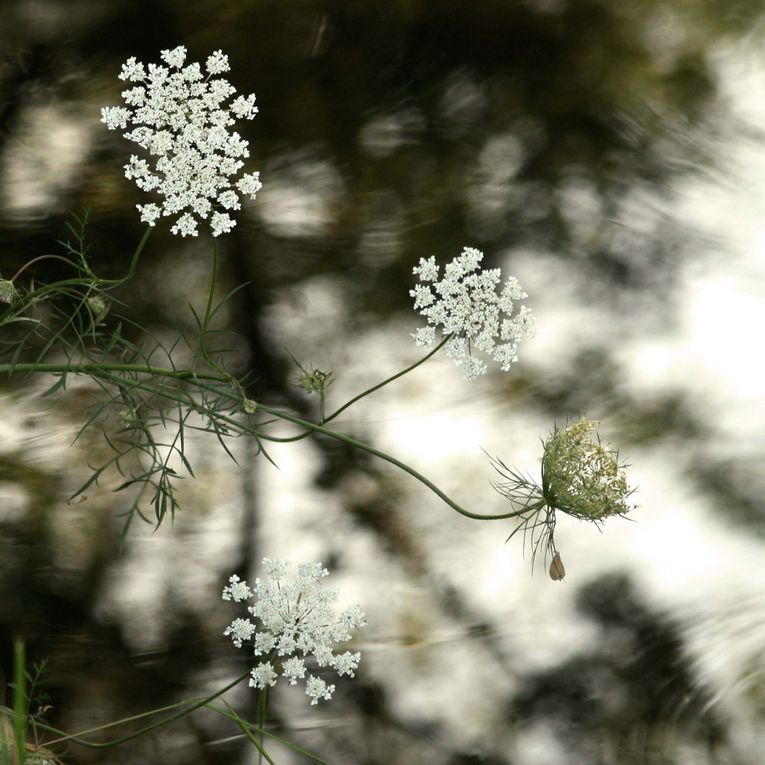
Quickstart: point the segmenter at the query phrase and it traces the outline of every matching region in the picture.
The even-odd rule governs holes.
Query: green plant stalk
[[[0,374],[48,373],[53,374],[86,374],[90,376],[108,378],[101,372],[120,372],[168,378],[176,380],[201,380],[222,383],[229,383],[229,378],[218,375],[199,373],[192,370],[179,370],[141,365],[112,363],[107,364],[87,363],[72,363],[64,364],[27,362],[29,363],[0,364]],[[123,386],[126,381],[121,378],[112,378],[109,382],[118,379]],[[241,400],[232,394],[231,399],[236,400]]]
[[[61,261],[67,265],[77,267],[72,261],[65,257],[60,255],[49,254],[47,255],[40,255],[24,263],[12,277],[8,281],[15,282],[24,271],[36,263],[45,260],[56,260]],[[92,282],[92,279],[82,281]]]
[[[231,719],[235,721],[245,735],[257,749],[259,753],[259,763],[264,759],[271,765],[275,765],[274,761],[268,754],[263,743],[263,739],[264,731],[262,727],[258,732],[258,736],[255,736],[245,721],[241,719],[238,715],[228,703],[224,701],[225,706],[229,712]]]
[[[242,728],[246,727],[249,731],[254,731],[279,743],[298,754],[307,758],[320,765],[333,765],[320,757],[278,735],[261,728],[255,724],[246,721],[241,718],[226,704],[230,711],[226,711],[209,705],[206,708],[210,711],[233,720]]]
[[[389,377],[354,397],[336,410],[330,415],[326,417],[322,417],[320,424],[325,424],[334,419],[351,406],[358,401],[408,373],[412,371],[429,359],[439,350],[444,346],[452,335],[448,335],[427,354],[416,362],[399,372]]]
[[[75,364],[25,363],[21,364],[0,364],[0,373],[17,374],[26,372],[64,374],[86,374],[116,385],[126,385],[125,379],[109,373],[126,373],[147,375],[182,381],[207,382],[230,385],[231,378],[227,376],[198,373],[192,370],[182,370],[127,364],[97,364],[93,363]],[[406,472],[426,486],[451,508],[463,516],[477,520],[502,520],[520,516],[524,511],[496,514],[478,514],[465,510],[428,479],[412,467],[381,450],[352,437],[263,404],[258,404],[258,409],[299,426],[309,432],[321,433],[384,460]],[[415,368],[435,353],[440,346],[408,368],[360,394],[332,414],[325,422],[337,416],[351,404]],[[242,425],[240,421],[217,413],[216,418],[236,431],[274,442],[294,440],[273,437]],[[240,396],[215,391],[233,401],[240,401]],[[177,401],[174,396],[152,389],[158,395]],[[148,389],[140,384],[130,384],[134,388]]]
[[[131,279],[135,274],[139,259],[152,231],[152,227],[148,227],[132,257],[128,272],[120,278],[108,280],[94,277],[90,278],[71,278],[43,286],[22,296],[19,301],[7,307],[0,315],[0,327],[8,317],[17,314],[29,305],[45,297],[49,294],[54,294],[70,287],[83,287],[90,288],[95,287],[113,289],[122,285]],[[72,263],[61,256],[41,256],[26,264],[13,276],[14,280],[33,262],[39,260],[43,257],[62,259],[68,263]]]
[[[18,765],[23,765],[25,760],[26,736],[28,709],[28,699],[26,691],[26,675],[25,668],[26,662],[25,643],[18,637],[14,642],[14,703],[13,720],[15,760]]]
[[[257,408],[262,411],[316,432],[335,439],[387,461],[410,475],[422,483],[454,510],[465,517],[477,520],[501,520],[519,516],[523,511],[499,514],[477,514],[466,510],[459,505],[427,478],[410,466],[385,452],[354,438],[314,423],[302,419],[260,403]],[[264,435],[260,435],[266,440],[272,440]]]
[[[184,717],[200,708],[204,707],[233,688],[250,675],[250,669],[223,688],[208,696],[189,699],[170,705],[145,712],[134,716],[123,718],[108,724],[89,729],[73,734],[42,724],[38,727],[49,732],[59,734],[59,738],[46,742],[47,747],[63,742],[71,741],[88,748],[95,749],[102,749],[111,748],[130,741]],[[190,704],[188,708],[125,736],[105,742],[88,741],[83,736],[139,719]]]
[[[211,272],[210,283],[204,315],[203,319],[200,323],[199,344],[199,355],[205,362],[220,373],[225,379],[233,383],[237,382],[226,371],[223,367],[218,364],[211,356],[208,351],[206,345],[206,337],[211,320],[217,309],[213,305],[215,292],[217,281],[219,258],[219,250],[217,240],[213,240],[213,263]]]
[[[454,510],[465,517],[477,520],[504,520],[522,515],[527,511],[523,510],[497,514],[476,514],[464,509],[427,478],[410,466],[385,452],[354,438],[309,421],[294,416],[263,404],[258,404],[258,409],[311,431],[323,434],[373,455],[396,466],[422,483]],[[253,429],[248,428],[236,419],[218,413],[217,420],[230,426],[233,430],[270,441],[279,440]],[[187,371],[157,370],[170,372],[169,376],[178,379],[206,379],[221,383],[227,381],[212,375],[197,375]],[[91,368],[89,373],[94,375],[97,370],[106,370],[117,367],[119,372],[129,368],[131,372],[142,368],[131,365],[105,365],[99,369],[98,365],[84,365]],[[111,382],[124,384],[123,378],[112,378],[108,375],[99,374],[101,378]],[[159,391],[155,391],[159,395],[175,400],[173,397]]]
[[[260,690],[258,702],[258,724],[261,730],[258,737],[258,743],[256,745],[259,751],[259,765],[262,761],[264,755],[270,763],[273,763],[265,752],[264,746],[263,735],[262,731],[265,729],[267,720],[268,694],[268,686]],[[256,739],[250,735],[251,741]]]

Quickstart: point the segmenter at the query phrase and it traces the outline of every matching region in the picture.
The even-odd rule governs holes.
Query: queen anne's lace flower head
[[[534,328],[531,310],[524,305],[513,315],[516,302],[528,296],[514,277],[507,278],[499,294],[495,291],[501,280],[501,269],[479,270],[484,254],[475,248],[465,247],[459,256],[445,266],[443,279],[439,279],[440,269],[433,257],[421,260],[413,272],[418,275],[420,282],[410,293],[414,300],[414,306],[428,322],[427,326],[416,331],[413,335],[418,345],[432,347],[436,340],[436,328],[440,327],[443,334],[451,336],[446,345],[446,352],[457,365],[462,365],[466,379],[472,379],[487,372],[486,362],[472,354],[478,350],[494,359],[503,371],[508,371],[512,363],[517,361],[517,343],[533,334]]]
[[[254,654],[265,658],[252,670],[249,686],[261,689],[276,685],[279,676],[285,677],[290,685],[296,685],[299,680],[305,680],[306,690],[312,705],[323,699],[330,699],[336,687],[307,672],[306,658],[312,657],[312,663],[319,668],[331,667],[340,675],[354,676],[361,657],[359,652],[333,653],[334,643],[350,640],[353,630],[366,626],[365,616],[357,604],[346,609],[338,616],[332,607],[337,598],[337,592],[322,585],[320,581],[330,573],[320,563],[300,565],[294,581],[286,581],[290,566],[288,562],[264,558],[262,562],[267,579],[256,579],[252,589],[234,574],[222,594],[224,600],[239,602],[253,599],[248,611],[254,620],[236,618],[224,632],[238,648],[244,643],[251,643]]]
[[[103,107],[101,121],[111,130],[134,127],[123,136],[137,144],[150,156],[148,160],[133,154],[125,168],[125,175],[144,191],[155,191],[162,199],[161,204],[149,203],[138,206],[142,220],[153,227],[161,216],[177,216],[171,232],[185,236],[197,236],[199,221],[209,219],[213,237],[229,231],[236,225],[229,212],[240,209],[240,193],[253,199],[261,186],[258,172],[244,174],[232,186],[232,180],[244,166],[243,159],[249,157],[248,142],[229,128],[237,119],[252,119],[258,113],[254,95],[239,96],[225,106],[236,90],[227,80],[215,76],[229,70],[228,57],[219,50],[208,57],[205,64],[206,76],[197,62],[185,65],[186,47],[180,46],[174,49],[161,51],[161,57],[167,66],[149,64],[147,68],[132,56],[123,66],[119,78],[137,85],[121,93],[127,107]]]

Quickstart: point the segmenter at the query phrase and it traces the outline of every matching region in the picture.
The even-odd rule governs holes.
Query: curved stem
[[[324,425],[337,417],[344,411],[360,400],[415,369],[429,359],[444,346],[452,335],[448,335],[435,347],[422,358],[408,367],[355,396],[328,416],[324,417],[324,391],[321,392],[320,411],[319,425]],[[308,430],[293,436],[283,437],[270,436],[265,439],[277,443],[289,443],[299,441],[311,434]]]
[[[422,483],[454,510],[465,517],[478,520],[500,520],[520,516],[523,511],[499,514],[491,514],[481,515],[466,510],[459,505],[427,478],[410,466],[394,457],[370,445],[351,437],[314,423],[302,419],[265,405],[259,404],[259,409],[280,418],[347,444],[380,458],[396,466]]]
[[[40,261],[49,259],[60,260],[66,264],[71,266],[78,267],[72,261],[60,255],[48,254],[45,255],[37,256],[20,267],[16,273],[8,281],[14,282],[24,271],[35,263]]]
[[[119,286],[131,279],[135,273],[138,261],[152,232],[154,227],[149,225],[146,230],[133,255],[131,261],[127,274],[118,279],[110,280],[100,280],[102,283],[111,285],[115,287]]]
[[[432,349],[429,353],[419,360],[408,367],[359,394],[340,407],[330,415],[322,418],[321,424],[325,424],[334,419],[351,406],[358,401],[415,369],[429,359],[439,350],[444,346],[452,335],[448,335],[443,338],[441,342]]]
[[[500,520],[521,516],[525,511],[496,514],[476,514],[464,509],[427,478],[410,466],[389,454],[359,440],[325,427],[260,403],[258,409],[299,426],[310,432],[321,433],[380,458],[396,466],[422,483],[454,510],[463,516],[478,520]],[[97,377],[108,379],[104,372],[131,372],[163,376],[180,380],[206,380],[220,383],[229,381],[215,375],[200,375],[187,370],[176,370],[125,364],[113,364],[101,365],[93,364],[71,365],[43,364],[19,364],[12,367],[8,365],[0,365],[0,372],[29,371],[39,372],[70,373],[84,372]],[[249,433],[249,429],[233,419],[219,414],[219,419],[238,428],[243,432]],[[255,433],[257,437],[272,441],[282,440],[277,438]]]
[[[303,428],[306,432],[300,438],[311,432],[322,434],[373,455],[394,465],[422,483],[459,514],[475,520],[503,520],[523,515],[527,510],[496,514],[476,514],[464,509],[427,478],[410,466],[387,453],[359,440],[328,428],[321,424],[311,422],[263,404],[259,404],[258,409]],[[232,378],[219,375],[199,374],[189,370],[181,370],[126,364],[45,364],[25,363],[23,364],[0,364],[0,373],[43,372],[58,374],[71,373],[84,373],[104,379],[113,378],[108,372],[123,372],[163,377],[180,380],[208,381],[214,383],[230,383]],[[330,416],[325,422],[332,419],[353,403],[397,378],[424,362],[444,344],[445,340],[439,346],[413,365],[357,396]],[[294,437],[285,439],[263,435],[231,418],[219,414],[220,420],[234,426],[242,432],[271,441],[281,441],[298,440]]]

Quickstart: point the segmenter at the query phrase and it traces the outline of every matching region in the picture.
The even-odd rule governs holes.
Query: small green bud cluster
[[[86,303],[92,315],[94,324],[96,325],[101,323],[107,316],[111,308],[111,303],[101,295],[95,294],[86,298]]]
[[[125,408],[120,411],[118,416],[121,425],[125,428],[131,428],[137,425],[139,421],[139,418],[136,412],[133,408]]]
[[[325,372],[318,369],[308,369],[301,367],[302,373],[298,379],[298,387],[310,393],[314,392],[323,394],[326,389],[333,381],[334,376],[332,372]]]
[[[5,303],[11,305],[18,299],[18,293],[12,281],[0,278],[0,303]]]

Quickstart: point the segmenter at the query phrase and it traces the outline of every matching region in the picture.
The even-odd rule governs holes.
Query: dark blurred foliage
[[[573,762],[587,762],[593,765],[678,763],[676,748],[678,741],[693,742],[698,748],[696,763],[718,763],[718,748],[725,740],[724,724],[716,715],[710,697],[697,683],[685,652],[679,628],[669,619],[646,606],[626,576],[617,574],[600,578],[581,589],[578,598],[580,611],[595,623],[599,631],[597,649],[575,655],[541,673],[531,674],[524,680],[524,689],[513,698],[508,712],[513,724],[523,727],[524,723],[545,721],[555,738],[566,746]]]
[[[279,289],[325,273],[341,284],[353,331],[408,308],[407,289],[412,266],[420,256],[453,257],[463,243],[485,249],[490,265],[511,249],[537,248],[572,261],[582,278],[582,300],[636,301],[668,321],[678,264],[696,255],[697,242],[662,210],[673,182],[692,173],[716,173],[710,141],[730,129],[708,60],[712,44],[742,38],[763,13],[760,0],[481,0],[257,1],[78,0],[29,2],[4,0],[0,30],[0,168],[5,173],[15,154],[35,148],[29,129],[37,110],[51,108],[90,132],[81,164],[57,183],[48,201],[19,210],[6,203],[0,210],[0,273],[7,277],[32,257],[55,249],[70,211],[93,205],[91,244],[94,266],[105,274],[121,274],[142,232],[134,206],[140,196],[120,174],[131,149],[97,122],[100,106],[119,102],[119,66],[129,56],[157,62],[159,49],[186,44],[194,61],[221,47],[233,63],[230,78],[241,92],[255,91],[262,113],[241,131],[251,143],[250,169],[261,169],[264,199],[271,184],[304,188],[328,205],[327,221],[320,229],[280,227],[258,212],[223,240],[223,284],[250,283],[237,297],[229,329],[241,339],[242,363],[256,372],[252,395],[286,401],[307,412],[291,383],[292,363],[271,342],[260,318]],[[45,517],[51,508],[56,475],[27,476],[22,455],[6,455],[0,468],[7,480],[30,483],[31,517],[0,536],[0,622],[30,639],[30,653],[51,657],[56,711],[108,702],[114,716],[134,710],[150,686],[157,704],[181,694],[191,674],[214,660],[205,631],[192,614],[172,613],[177,626],[164,650],[137,668],[115,624],[98,624],[89,612],[107,562],[115,553],[114,528],[101,529],[102,553],[89,570],[65,581],[47,563]],[[675,762],[642,750],[672,725],[713,749],[725,734],[697,696],[674,627],[644,606],[627,581],[617,577],[583,589],[580,605],[605,634],[596,651],[526,679],[507,725],[521,725],[532,716],[546,721],[595,762]],[[607,352],[594,347],[553,378],[521,371],[502,395],[517,396],[554,418],[579,413],[597,401],[634,445],[670,438],[693,444],[705,435],[680,391],[652,401],[633,401]],[[365,765],[415,761],[466,765],[511,763],[501,752],[452,752],[444,732],[401,720],[383,689],[359,683],[347,692],[346,705],[360,734],[354,742],[327,733],[305,735],[326,756]],[[157,329],[167,325],[169,287],[156,279],[194,257],[161,226],[152,236],[137,289],[125,293],[126,312]],[[348,511],[417,577],[429,577],[420,547],[393,514],[396,492],[381,477],[375,497],[347,502]],[[206,746],[221,730],[186,724],[179,745],[141,744],[152,761],[229,763],[238,744]],[[727,465],[700,465],[696,479],[720,501],[737,506],[742,522],[763,524],[758,494]],[[376,473],[370,461],[319,438],[325,463],[316,481],[326,489],[355,472]],[[431,581],[434,598],[456,622],[473,619],[466,604]],[[75,751],[75,762],[135,762],[136,749],[103,755]],[[81,683],[83,653],[98,667],[99,685]],[[44,281],[62,274],[49,260],[28,274]],[[491,644],[489,627],[478,638]]]

